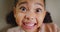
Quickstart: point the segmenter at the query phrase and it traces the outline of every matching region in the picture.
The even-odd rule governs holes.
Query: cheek
[[[38,22],[42,23],[43,22],[43,18],[44,17],[40,16],[37,18]]]
[[[22,21],[24,17],[24,14],[20,13],[16,14],[16,18],[15,16],[16,20],[16,22],[20,27],[22,25]]]
[[[41,26],[43,22],[44,18],[45,15],[42,14],[37,16],[38,26]]]

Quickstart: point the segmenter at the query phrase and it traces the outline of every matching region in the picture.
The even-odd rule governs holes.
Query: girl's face
[[[14,15],[16,19],[16,22],[18,25],[19,26],[24,30],[30,32],[28,31],[32,32],[30,31],[36,31],[37,28],[41,27],[42,24],[45,16],[46,12],[44,9],[44,4],[43,0],[18,0],[18,2],[15,8],[14,9]]]

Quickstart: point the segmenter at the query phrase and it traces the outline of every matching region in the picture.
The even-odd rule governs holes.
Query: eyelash
[[[20,9],[22,12],[26,12],[28,10],[24,7],[20,7]]]
[[[41,8],[37,8],[36,11],[36,13],[42,12],[42,9]]]
[[[26,12],[28,10],[26,8],[22,6],[21,8],[20,6],[20,10],[23,12]],[[42,12],[42,9],[40,8],[36,8],[38,9],[35,9],[36,14],[37,13]]]

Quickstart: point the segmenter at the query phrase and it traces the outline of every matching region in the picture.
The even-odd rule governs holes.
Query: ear
[[[15,16],[16,12],[16,8],[14,6],[13,9],[14,17],[17,17]]]
[[[46,17],[46,12],[47,12],[45,9],[44,14]]]
[[[44,15],[46,16],[47,11],[46,10],[45,6],[44,8]]]

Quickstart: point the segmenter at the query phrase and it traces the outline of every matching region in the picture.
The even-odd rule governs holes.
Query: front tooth
[[[24,24],[27,26],[34,26],[34,24]]]

